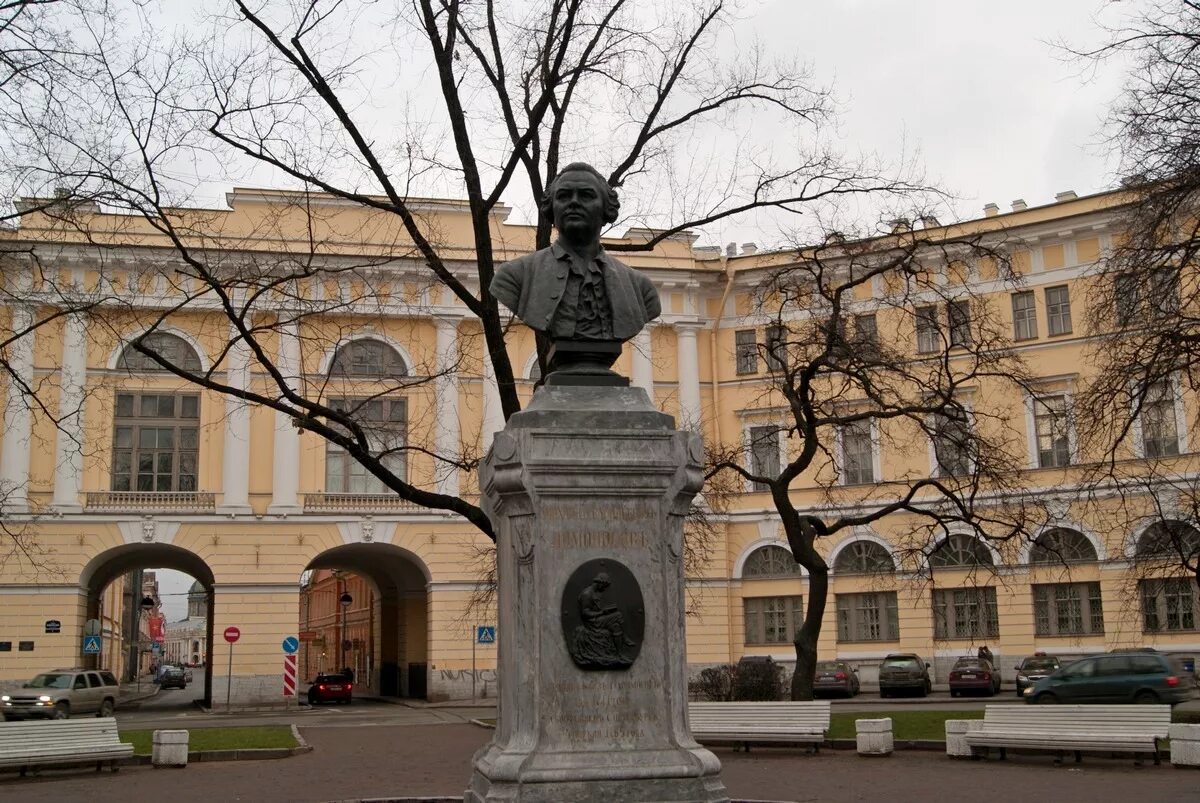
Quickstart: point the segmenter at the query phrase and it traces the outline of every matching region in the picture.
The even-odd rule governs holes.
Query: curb
[[[313,752],[314,748],[303,739],[296,724],[292,724],[289,728],[298,745],[291,748],[264,748],[224,750],[188,751],[188,763],[224,761],[242,761],[283,759],[306,753]],[[121,766],[152,765],[152,755],[135,755],[119,762]]]
[[[481,719],[470,719],[468,723],[474,725],[487,729],[495,730],[496,726],[494,722],[488,722]]]

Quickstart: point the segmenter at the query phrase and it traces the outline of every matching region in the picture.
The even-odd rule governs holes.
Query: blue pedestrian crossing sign
[[[98,635],[88,635],[83,637],[82,642],[82,650],[83,654],[101,654],[101,637]]]
[[[297,637],[293,636],[289,636],[283,639],[282,646],[283,652],[287,655],[293,655],[298,651],[299,645],[299,641]]]
[[[490,645],[496,643],[496,626],[477,626],[476,631],[476,643]]]

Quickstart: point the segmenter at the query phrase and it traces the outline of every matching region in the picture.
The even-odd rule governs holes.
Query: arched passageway
[[[427,602],[428,569],[416,555],[390,544],[361,543],[339,547],[322,552],[309,564],[302,579],[298,628],[302,642],[298,661],[301,686],[319,671],[339,671],[344,665],[354,670],[357,686],[363,694],[420,698],[426,696],[428,643]]]

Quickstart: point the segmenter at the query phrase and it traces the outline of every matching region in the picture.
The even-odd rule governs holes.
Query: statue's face
[[[597,178],[583,171],[570,171],[558,177],[555,181],[551,201],[554,224],[561,233],[570,239],[582,240],[597,238],[604,224],[604,189]]]

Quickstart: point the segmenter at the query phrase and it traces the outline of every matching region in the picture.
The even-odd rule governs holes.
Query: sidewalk
[[[149,677],[143,677],[139,686],[137,682],[120,684],[118,706],[122,708],[135,707],[138,703],[156,696],[159,691],[159,686]]]
[[[313,752],[287,759],[193,764],[182,770],[128,767],[117,773],[47,771],[38,778],[19,780],[14,773],[0,774],[0,798],[7,803],[57,803],[64,800],[86,800],[90,803],[127,803],[131,800],[169,800],[173,803],[211,803],[215,801],[262,801],[266,803],[319,803],[376,798],[430,797],[460,800],[470,777],[472,753],[489,740],[492,732],[469,725],[363,726],[301,728]],[[887,801],[906,803],[951,796],[977,803],[1011,803],[1015,800],[1086,801],[1196,801],[1200,774],[1164,766],[1135,769],[1131,760],[1087,757],[1082,765],[1053,766],[1051,755],[1017,756],[1005,762],[955,761],[935,752],[904,751],[887,758],[864,758],[849,750],[826,750],[811,756],[798,749],[756,748],[748,754],[719,748],[724,780],[733,799],[843,803]]]

